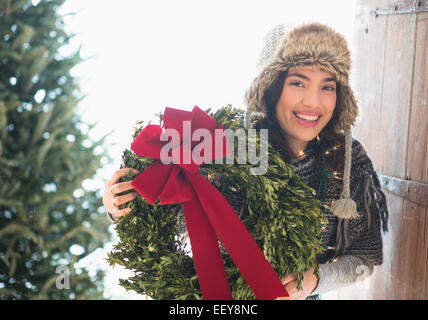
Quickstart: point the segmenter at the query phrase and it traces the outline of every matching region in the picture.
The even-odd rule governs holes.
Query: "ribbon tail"
[[[263,300],[270,300],[279,297],[285,297],[289,296],[284,286],[275,271],[266,259],[259,247],[230,205],[224,198],[221,193],[199,174],[191,174],[185,173],[188,179],[191,183],[206,214],[210,223],[237,267],[258,299]]]
[[[183,203],[184,213],[193,255],[193,258],[203,298],[207,300],[232,300],[232,296],[220,251],[216,234],[208,220],[200,203],[196,195],[192,192],[192,200]]]

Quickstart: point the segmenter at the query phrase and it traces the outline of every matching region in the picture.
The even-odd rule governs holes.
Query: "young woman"
[[[373,270],[373,266],[381,264],[383,259],[381,229],[386,232],[388,213],[385,198],[371,161],[362,145],[352,137],[350,128],[355,122],[358,112],[356,101],[349,85],[350,55],[345,39],[327,26],[315,23],[287,30],[284,26],[277,26],[266,36],[266,43],[259,60],[260,73],[254,80],[245,97],[252,127],[269,129],[269,138],[273,145],[280,150],[284,159],[293,165],[303,181],[317,191],[316,197],[332,204],[326,215],[328,223],[322,232],[322,241],[327,250],[317,258],[320,267],[319,282],[311,269],[305,272],[301,290],[297,290],[296,276],[292,274],[286,276],[283,281],[291,299],[312,299],[328,291],[350,285],[369,276]],[[115,220],[129,213],[130,209],[119,210],[118,206],[135,198],[136,193],[115,197],[116,194],[132,189],[130,182],[117,183],[131,168],[117,171],[107,184],[103,201],[111,219]]]

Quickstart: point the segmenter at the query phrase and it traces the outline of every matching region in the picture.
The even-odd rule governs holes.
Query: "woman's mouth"
[[[298,123],[306,127],[312,127],[317,125],[319,121],[319,119],[323,116],[319,113],[307,113],[293,112],[294,115]]]

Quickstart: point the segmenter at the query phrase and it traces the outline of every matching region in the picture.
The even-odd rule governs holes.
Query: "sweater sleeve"
[[[311,295],[323,294],[329,291],[334,290],[354,284],[355,282],[363,280],[373,273],[373,265],[358,256],[350,255],[345,255],[340,257],[336,261],[326,264],[319,264],[319,276],[320,276],[318,284],[316,288]]]

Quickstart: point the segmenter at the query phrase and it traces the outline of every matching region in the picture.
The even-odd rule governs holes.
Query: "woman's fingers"
[[[112,204],[117,207],[130,201],[131,201],[136,198],[137,194],[136,192],[132,192],[121,196],[116,196],[112,198]]]
[[[139,171],[132,168],[126,168],[124,169],[120,169],[116,171],[108,182],[107,182],[103,197],[103,204],[105,208],[108,212],[112,214],[116,217],[120,217],[131,212],[130,208],[123,209],[119,209],[119,206],[132,200],[137,196],[135,192],[120,196],[116,195],[126,191],[132,190],[133,188],[130,181],[118,183],[119,180],[128,173],[131,172],[138,175]]]
[[[296,295],[298,293],[297,288],[297,282],[295,281],[289,281],[285,286],[286,289],[290,297],[292,297]]]
[[[128,172],[131,172],[135,174],[138,174],[139,172],[138,170],[131,168],[123,168],[125,169],[120,169],[115,172],[112,177],[112,178],[106,183],[112,185],[117,183],[118,182],[120,178],[124,177]]]
[[[295,281],[297,278],[297,273],[294,272],[294,273],[289,274],[285,276],[282,282],[285,285],[290,282],[293,281]]]
[[[118,183],[112,185],[110,189],[111,193],[113,193],[113,195],[115,195],[134,189],[132,185],[131,186],[132,181],[128,181],[124,182]]]
[[[289,282],[285,285],[285,287],[289,295],[288,300],[299,300],[300,296],[301,296],[302,292],[297,289],[297,281],[294,280]]]
[[[118,218],[128,214],[132,211],[130,208],[125,208],[123,209],[119,209],[114,211],[113,214],[114,216]]]

